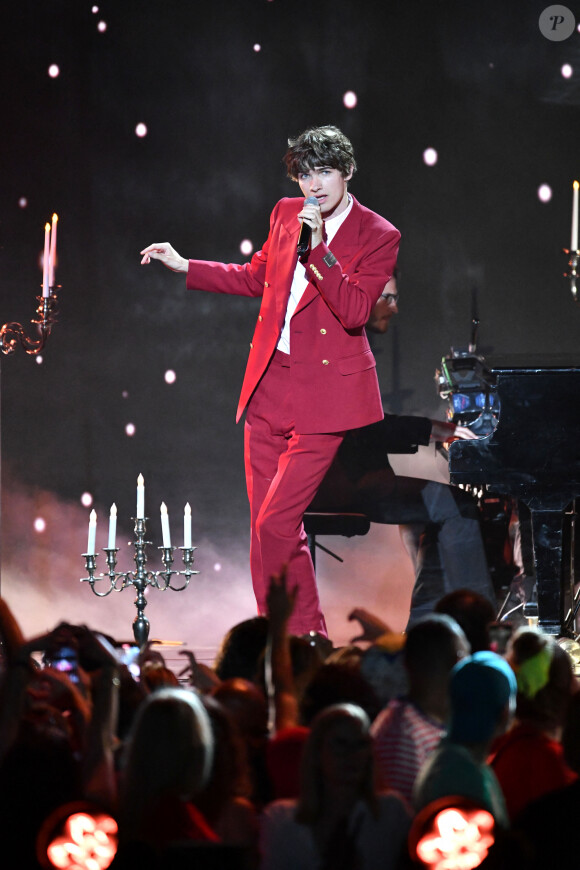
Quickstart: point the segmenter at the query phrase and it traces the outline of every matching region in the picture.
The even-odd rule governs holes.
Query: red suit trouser
[[[295,606],[288,627],[289,633],[299,635],[315,631],[327,636],[326,627],[320,604],[313,566],[303,526],[303,515],[313,498],[341,443],[344,433],[316,434],[301,434],[295,430],[288,355],[277,351],[253,395],[247,410],[245,428],[245,459],[246,477],[251,516],[250,560],[253,585],[259,612],[267,614],[266,598],[270,577],[286,564],[288,589],[298,588]]]

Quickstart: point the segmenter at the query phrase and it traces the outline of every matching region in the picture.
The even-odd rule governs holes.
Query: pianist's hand
[[[446,421],[431,420],[432,426],[430,437],[430,441],[445,442],[454,439],[475,439],[478,437],[470,428],[463,426],[457,426],[456,424]]]
[[[471,440],[476,439],[480,437],[473,430],[468,427],[461,426],[457,426],[454,433],[454,437],[458,439]]]

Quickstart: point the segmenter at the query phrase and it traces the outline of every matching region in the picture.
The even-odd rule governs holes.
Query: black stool
[[[316,546],[342,563],[344,559],[315,540],[318,535],[341,535],[347,537],[367,534],[370,528],[370,521],[365,514],[354,512],[319,512],[307,511],[304,515],[303,521],[313,564],[316,569]]]

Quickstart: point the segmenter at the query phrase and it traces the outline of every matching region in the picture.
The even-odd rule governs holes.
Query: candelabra
[[[133,632],[136,643],[141,647],[147,643],[150,624],[144,613],[147,602],[145,595],[147,587],[153,587],[162,591],[169,589],[173,591],[182,591],[188,586],[191,576],[200,573],[192,568],[196,546],[179,547],[182,552],[184,571],[172,571],[174,546],[160,546],[164,570],[156,571],[147,571],[145,567],[147,562],[147,548],[152,542],[145,540],[147,518],[136,518],[134,529],[136,540],[132,543],[135,549],[134,558],[136,567],[134,571],[116,572],[118,547],[103,547],[107,560],[108,572],[95,577],[97,556],[93,553],[83,553],[89,577],[81,578],[81,582],[89,582],[94,594],[104,598],[114,591],[119,592],[132,585],[137,593],[135,604],[138,613],[133,622]],[[95,584],[107,578],[109,582],[109,588],[99,592]],[[172,577],[184,577],[184,582],[178,586],[172,585]]]
[[[579,276],[578,271],[578,265],[580,257],[580,250],[576,249],[576,250],[563,249],[563,252],[569,257],[568,262],[568,271],[564,273],[565,277],[569,278],[572,296],[575,302],[580,304],[578,294],[577,281]]]
[[[0,329],[0,350],[6,355],[13,353],[19,344],[27,354],[35,355],[43,350],[52,327],[56,323],[57,301],[56,289],[60,289],[60,284],[58,288],[53,287],[49,288],[49,295],[36,297],[39,304],[36,311],[37,318],[30,322],[36,326],[39,335],[38,339],[27,335],[23,326],[19,323],[12,322],[4,324]]]

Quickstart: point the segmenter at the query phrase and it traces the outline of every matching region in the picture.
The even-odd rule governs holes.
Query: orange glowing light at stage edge
[[[73,814],[66,819],[62,835],[56,836],[46,848],[46,855],[50,867],[63,869],[74,867],[80,870],[104,870],[110,866],[117,850],[117,837],[118,827],[116,821],[106,814],[92,815],[80,812]]]
[[[578,250],[578,219],[579,197],[579,190],[580,184],[576,179],[573,183],[573,196],[572,219],[571,242],[571,251],[575,251]]]
[[[494,820],[491,814],[484,810],[469,810],[454,808],[447,808],[438,813],[433,820],[430,831],[419,840],[416,847],[416,855],[423,865],[431,870],[440,870],[451,867],[470,869],[478,867],[486,856],[494,840],[493,830]]]

